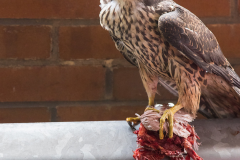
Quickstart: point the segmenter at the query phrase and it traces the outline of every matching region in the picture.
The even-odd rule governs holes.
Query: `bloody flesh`
[[[137,138],[138,148],[134,153],[133,157],[137,160],[160,160],[164,158],[165,156],[169,156],[172,160],[190,160],[191,157],[194,160],[203,160],[193,149],[193,145],[196,145],[196,138],[199,139],[199,138],[196,134],[194,129],[191,125],[187,124],[181,124],[192,134],[186,138],[181,137],[175,134],[174,133],[173,138],[169,139],[166,135],[163,140],[159,140],[159,132],[157,131],[150,131],[145,128],[141,123],[140,126],[139,130],[138,130],[133,133],[137,134]],[[187,155],[185,157],[184,154],[186,154]],[[185,148],[186,153],[184,151]]]

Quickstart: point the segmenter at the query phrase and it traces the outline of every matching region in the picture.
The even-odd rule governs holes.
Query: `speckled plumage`
[[[186,111],[195,115],[200,106],[200,110],[206,117],[240,117],[240,79],[224,56],[216,39],[212,32],[202,23],[202,21],[189,11],[171,0],[100,0],[101,4],[100,21],[102,27],[107,30],[115,43],[116,47],[128,61],[139,68],[141,77],[145,88],[149,97],[154,97],[157,90],[157,85],[160,84],[167,88],[168,90],[179,97],[178,101]]]

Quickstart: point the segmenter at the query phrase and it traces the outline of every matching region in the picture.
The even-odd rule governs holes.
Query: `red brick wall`
[[[121,120],[128,116],[134,116],[134,113],[141,113],[147,104],[147,97],[139,76],[138,70],[127,63],[116,49],[107,32],[99,26],[99,0],[25,0],[21,1],[17,0],[0,0],[0,105],[0,122],[36,122],[59,121],[104,120]],[[240,0],[176,0],[176,2],[182,5],[194,13],[202,19],[217,37],[220,44],[225,55],[240,75]],[[162,103],[176,100],[176,97],[173,96],[163,88],[159,87],[160,94],[155,102]]]

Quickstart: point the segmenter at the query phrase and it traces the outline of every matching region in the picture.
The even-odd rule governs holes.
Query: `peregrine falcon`
[[[179,98],[176,105],[164,113],[160,120],[160,139],[164,138],[163,129],[163,125],[166,119],[169,121],[169,138],[173,136],[172,128],[173,116],[178,110],[183,109],[190,113],[195,117],[198,110],[208,118],[213,118],[240,117],[240,79],[228,61],[223,54],[216,38],[212,32],[206,27],[200,19],[188,10],[171,0],[100,0],[101,5],[100,20],[101,26],[109,32],[116,47],[130,63],[138,67],[142,81],[147,93],[149,100],[148,106],[154,106],[154,100],[158,85],[162,85]]]

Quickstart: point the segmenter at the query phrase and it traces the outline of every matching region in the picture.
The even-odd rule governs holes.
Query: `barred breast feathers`
[[[101,11],[99,15],[100,19],[100,23],[103,28],[111,32],[112,32],[114,26],[115,27],[120,21],[121,23],[123,18],[127,18],[130,22],[130,15],[136,15],[131,17],[134,22],[134,17],[139,14],[138,13],[137,10],[145,7],[144,5],[137,0],[112,0],[114,1],[108,0],[101,0],[100,3],[101,1],[100,8],[101,6]],[[122,16],[126,15],[125,16],[125,17]]]
[[[158,21],[159,14],[154,12],[153,7],[149,7],[144,4],[142,0],[114,0],[104,4],[104,0],[103,0],[101,4],[102,9],[100,13],[100,23],[102,27],[110,32],[110,34],[119,39],[123,42],[125,47],[135,56],[137,60],[143,62],[141,63],[147,64],[146,68],[147,67],[155,72],[161,72],[159,70],[165,70],[162,61],[161,54],[163,45],[158,27]],[[153,63],[148,63],[149,60]]]

